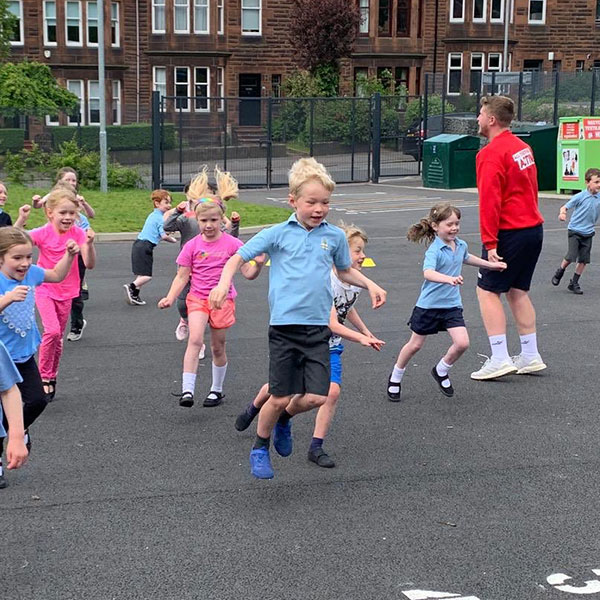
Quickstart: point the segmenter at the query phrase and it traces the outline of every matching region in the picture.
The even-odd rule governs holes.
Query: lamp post
[[[100,158],[100,188],[102,192],[107,192],[107,150],[106,127],[106,105],[105,82],[105,48],[104,25],[104,0],[97,0],[98,26],[98,71],[99,93],[99,102],[100,108],[99,112],[100,122],[99,140]]]
[[[509,26],[510,16],[512,13],[512,4],[514,0],[505,0],[504,5],[505,12],[504,17],[504,39],[503,62],[503,72],[508,72],[508,40]]]

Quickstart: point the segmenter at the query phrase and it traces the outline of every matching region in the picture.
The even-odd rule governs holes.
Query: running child
[[[430,372],[444,396],[451,397],[455,393],[448,375],[450,369],[470,345],[463,317],[463,310],[459,287],[464,282],[461,273],[463,264],[495,270],[503,270],[507,267],[505,262],[490,262],[470,254],[466,243],[459,238],[461,211],[448,203],[439,203],[432,207],[428,215],[410,228],[406,237],[411,241],[418,242],[425,240],[431,244],[425,254],[423,266],[424,283],[408,324],[412,331],[410,339],[401,349],[388,382],[387,395],[390,401],[399,402],[401,398],[401,383],[409,360],[423,347],[427,336],[446,330],[452,341],[450,348]]]
[[[208,302],[209,291],[218,283],[224,264],[243,244],[240,240],[222,231],[223,219],[225,210],[222,200],[216,196],[199,198],[195,208],[200,234],[193,238],[184,246],[177,259],[178,271],[167,295],[159,301],[158,308],[168,308],[173,304],[190,281],[190,289],[186,301],[188,314],[189,336],[183,362],[182,391],[179,395],[179,404],[183,407],[193,407],[199,353],[203,343],[206,326],[210,324],[212,363],[212,384],[210,390],[203,403],[206,408],[220,405],[224,397],[223,385],[227,369],[226,342],[226,332],[235,322],[235,298],[237,293],[233,285],[227,286],[226,299],[222,306],[211,308]],[[245,265],[243,271],[244,276],[251,280],[257,277],[262,267],[262,261],[257,261],[256,265]]]
[[[354,305],[362,289],[342,282],[338,277],[334,268],[331,272],[331,283],[333,299],[329,325],[332,334],[329,340],[330,366],[330,384],[327,399],[318,410],[312,439],[308,454],[308,460],[323,468],[333,468],[336,462],[323,450],[323,441],[329,430],[341,391],[342,377],[342,354],[344,349],[342,338],[356,342],[379,351],[384,343],[372,334],[361,319]],[[365,233],[357,227],[340,224],[348,241],[353,268],[360,271],[365,257],[364,249],[368,239]],[[249,404],[246,410],[237,417],[235,426],[238,431],[244,431],[250,424],[268,398],[268,384],[265,384],[253,402]],[[346,319],[355,327],[356,331],[345,326]],[[290,411],[289,407],[285,410]]]
[[[96,254],[94,244],[94,230],[88,229],[86,233],[76,225],[78,206],[75,193],[65,187],[57,187],[48,196],[45,206],[45,211],[49,222],[44,226],[31,230],[29,234],[33,242],[39,249],[38,266],[44,269],[54,269],[67,251],[75,244],[81,252],[86,269],[93,269],[96,261]],[[71,309],[72,299],[80,294],[80,280],[77,262],[75,260],[69,267],[68,274],[53,286],[44,281],[36,292],[35,300],[43,325],[43,333],[39,353],[40,372],[43,385],[50,401],[53,400],[56,392],[56,383],[60,360],[63,349],[63,337]],[[27,205],[21,207],[16,225],[24,228],[31,211],[31,207]]]
[[[12,220],[9,214],[4,210],[8,197],[6,185],[0,181],[0,227],[12,226]]]
[[[163,216],[171,207],[172,198],[167,190],[157,189],[152,192],[151,199],[154,205],[154,209],[146,219],[144,226],[133,245],[131,255],[132,269],[135,279],[130,284],[124,284],[127,303],[131,305],[146,305],[145,301],[140,298],[140,291],[141,287],[151,281],[153,269],[153,251],[161,240],[176,244],[176,239],[166,233],[163,227]]]
[[[319,407],[327,401],[330,379],[329,340],[331,332],[327,326],[333,300],[330,273],[334,264],[341,282],[368,289],[374,309],[385,303],[385,291],[354,269],[344,231],[326,222],[331,194],[335,184],[326,169],[312,157],[295,161],[289,173],[289,202],[295,211],[287,221],[258,233],[231,257],[224,268],[218,286],[211,291],[209,298],[211,306],[217,309],[225,304],[233,276],[243,264],[266,252],[271,259],[269,301],[271,311],[269,334],[269,390],[271,395],[259,413],[256,440],[250,454],[251,473],[259,479],[274,477],[269,454],[270,437],[274,430],[274,448],[283,457],[292,453],[291,416]]]
[[[551,281],[554,286],[558,286],[569,264],[576,261],[575,272],[568,285],[567,289],[577,295],[583,294],[579,282],[580,277],[590,260],[593,237],[595,233],[594,227],[600,215],[600,169],[590,168],[585,172],[586,189],[575,195],[559,209],[559,220],[566,221],[568,210],[574,209],[569,221],[568,230],[568,251],[560,266],[556,271]]]

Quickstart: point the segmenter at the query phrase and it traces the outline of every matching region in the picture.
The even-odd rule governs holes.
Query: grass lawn
[[[96,190],[81,190],[80,192],[96,211],[96,218],[91,221],[92,228],[97,232],[103,233],[140,231],[146,218],[153,208],[150,199],[150,191],[136,189],[134,190],[115,190],[105,194]],[[231,199],[227,204],[227,215],[236,210],[241,214],[241,227],[283,222],[293,211],[284,208],[264,206]],[[8,183],[8,200],[5,208],[15,222],[18,215],[18,207],[24,204],[31,204],[31,196],[38,193],[43,195],[49,191]],[[27,226],[28,229],[44,224],[46,219],[42,210],[33,210]],[[185,199],[184,193],[172,192],[174,205]]]

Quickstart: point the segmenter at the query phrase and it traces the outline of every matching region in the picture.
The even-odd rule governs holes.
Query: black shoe
[[[187,391],[179,394],[172,393],[172,395],[179,398],[179,405],[182,407],[192,407],[194,403],[193,396],[192,392]]]
[[[215,407],[221,404],[225,395],[220,392],[214,391],[210,391],[203,403],[203,407]]]
[[[445,396],[450,397],[454,396],[454,391],[451,384],[447,387],[442,386],[442,382],[446,381],[451,382],[447,375],[442,377],[438,375],[436,367],[434,366],[431,372],[432,375],[438,384],[440,390]]]
[[[309,449],[308,454],[308,460],[316,464],[321,467],[327,468],[331,468],[335,467],[335,463],[323,449],[322,447],[316,447],[318,448]]]
[[[235,427],[237,431],[243,431],[247,429],[253,421],[255,417],[248,414],[247,410],[244,410],[236,419],[235,423]]]
[[[3,475],[0,475],[0,489],[3,489],[7,487],[8,486],[8,482],[7,481]]]
[[[401,398],[401,382],[392,382],[390,377],[388,381],[387,391],[387,395],[388,399],[392,402],[400,402]],[[389,387],[398,387],[398,392],[391,392]]]
[[[551,282],[554,286],[558,286],[564,274],[564,270],[559,268],[560,269],[557,269],[551,280]]]
[[[567,289],[577,295],[581,295],[584,293],[583,292],[578,282],[575,282],[571,279],[567,287]]]

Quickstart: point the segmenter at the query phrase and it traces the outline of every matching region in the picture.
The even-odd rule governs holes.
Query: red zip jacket
[[[533,227],[543,223],[543,218],[538,208],[537,170],[531,149],[527,144],[507,130],[498,135],[476,155],[476,171],[480,208],[480,227],[482,242],[488,250],[497,248],[499,230],[512,230]]]

